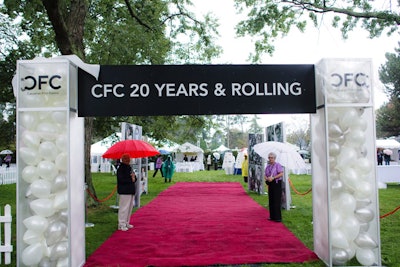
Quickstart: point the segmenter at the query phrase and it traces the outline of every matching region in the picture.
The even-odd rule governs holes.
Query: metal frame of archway
[[[14,91],[17,98],[17,147],[18,151],[17,166],[18,173],[17,194],[17,266],[30,266],[49,259],[50,255],[63,266],[82,266],[85,261],[85,238],[84,181],[78,177],[84,177],[83,141],[84,131],[83,118],[78,116],[78,70],[83,69],[98,78],[99,66],[92,66],[68,57],[54,59],[18,61]],[[375,163],[375,132],[372,90],[373,83],[371,61],[361,59],[330,59],[321,61],[315,66],[316,96],[317,111],[312,116],[313,164],[312,168],[313,182],[314,245],[316,254],[328,265],[343,265],[354,256],[363,265],[381,266],[378,206]],[[218,80],[213,80],[213,101],[224,96]],[[52,255],[51,247],[58,245],[67,255]],[[123,87],[112,86],[111,92],[118,97]],[[267,92],[254,91],[254,97],[259,92],[267,103]],[[251,91],[240,89],[244,98]],[[241,80],[241,87],[248,85],[249,81]],[[296,91],[291,91],[291,97],[295,99]],[[278,82],[282,88],[283,93],[285,83]],[[92,95],[97,96],[96,91],[92,89]],[[207,66],[203,66],[201,70],[207,70]]]

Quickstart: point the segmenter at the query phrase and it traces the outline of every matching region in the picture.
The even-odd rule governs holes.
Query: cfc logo
[[[369,88],[369,77],[367,74],[363,73],[341,73],[343,74],[337,73],[333,73],[332,75],[331,73],[332,81],[331,85],[335,87],[353,87],[353,86]]]
[[[26,77],[20,79],[23,83],[23,85],[21,89],[23,91],[28,90],[32,90],[36,88],[38,88],[38,90],[42,90],[44,88],[48,86],[50,88],[54,90],[57,90],[61,88],[61,81],[62,77],[61,76],[56,74],[51,76],[47,75],[40,75],[36,77],[32,76],[24,76]]]

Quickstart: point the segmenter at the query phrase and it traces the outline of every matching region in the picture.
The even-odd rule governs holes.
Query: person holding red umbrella
[[[119,196],[118,224],[118,230],[126,231],[134,227],[129,221],[133,209],[136,190],[135,184],[137,180],[135,172],[132,169],[130,165],[130,158],[129,154],[123,154],[121,158],[121,164],[117,170],[117,189]]]

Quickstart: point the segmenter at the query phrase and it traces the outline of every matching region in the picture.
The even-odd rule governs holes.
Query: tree
[[[307,17],[317,27],[318,21],[328,14],[332,14],[332,25],[335,27],[340,27],[343,37],[347,38],[350,31],[357,27],[360,27],[368,31],[371,38],[378,37],[384,32],[391,34],[397,31],[400,21],[400,16],[398,12],[399,1],[390,1],[385,5],[379,0],[372,1],[368,0],[341,1],[333,0],[284,0],[280,1],[270,0],[235,0],[237,10],[241,13],[247,12],[246,20],[240,21],[236,28],[238,36],[244,36],[249,35],[255,38],[254,54],[250,55],[253,62],[259,62],[262,54],[266,52],[270,54],[274,52],[273,40],[279,37],[287,35],[293,26],[304,32],[307,24]]]
[[[385,137],[398,136],[400,132],[400,112],[399,114],[400,106],[400,49],[398,48],[394,51],[397,53],[389,53],[385,54],[387,62],[379,68],[379,75],[381,82],[385,85],[384,90],[389,99],[387,103],[379,108],[376,113],[376,120],[377,136],[381,137]]]
[[[288,142],[294,144],[298,146],[300,150],[307,150],[310,146],[311,141],[310,132],[310,128],[304,129],[303,129],[300,128],[296,130],[288,134],[286,138]]]
[[[204,20],[199,20],[185,8],[191,3],[185,0],[179,1],[150,1],[142,0],[132,1],[126,0],[122,1],[56,0],[36,0],[32,1],[24,0],[5,0],[2,9],[2,14],[7,14],[11,20],[18,17],[20,20],[19,25],[28,38],[31,45],[53,55],[60,54],[64,55],[75,54],[87,63],[104,64],[162,64],[184,58],[186,60],[192,58],[186,55],[190,53],[195,54],[206,62],[207,62],[221,51],[214,45],[215,23],[210,17],[206,16]],[[90,147],[94,134],[94,125],[105,128],[104,126],[107,119],[87,117],[85,121],[85,180],[90,191],[95,194],[90,171]],[[184,44],[180,44],[179,36],[186,35],[191,37]],[[196,47],[195,53],[191,50],[182,50],[183,46],[190,44]],[[111,128],[115,128],[120,120],[114,119]]]
[[[263,132],[263,128],[258,124],[257,119],[258,119],[257,115],[254,115],[252,119],[250,121],[250,126],[248,132],[251,133],[258,134],[262,134]]]

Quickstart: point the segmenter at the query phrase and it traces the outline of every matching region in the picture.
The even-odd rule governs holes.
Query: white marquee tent
[[[376,140],[376,147],[379,148],[395,149],[399,149],[400,147],[400,143],[397,141],[393,139],[389,139],[379,140],[380,139]]]
[[[204,152],[201,148],[194,145],[190,143],[186,142],[175,149],[175,153],[176,169],[177,172],[191,172],[195,171],[204,170],[204,165],[203,161],[204,157]],[[184,162],[183,159],[185,155],[187,156],[188,160],[188,162]],[[195,161],[191,161],[191,158],[195,158]]]
[[[214,151],[222,153],[226,151],[230,151],[232,149],[230,149],[224,145],[222,143],[219,147],[212,151]]]
[[[113,143],[113,141],[116,138],[112,136],[108,136],[102,140],[95,143],[91,145],[91,172],[110,172],[112,171],[112,167],[109,159],[102,158],[102,156],[106,151]],[[118,138],[120,138],[120,133],[117,133]]]
[[[204,155],[204,151],[201,148],[194,145],[190,143],[186,142],[175,149],[176,154],[176,158],[175,158],[177,162],[183,162],[184,155],[186,155],[187,156],[189,161],[190,161],[191,156],[196,157],[197,155],[196,162],[203,162]]]

